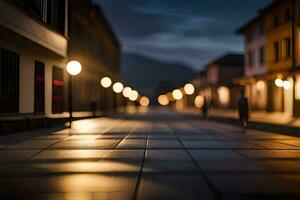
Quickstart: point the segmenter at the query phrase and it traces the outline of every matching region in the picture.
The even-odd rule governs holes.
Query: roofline
[[[283,2],[280,0],[273,0],[271,3],[258,11],[256,16],[250,20],[244,25],[236,30],[235,32],[238,34],[244,34],[246,30],[247,29],[259,20],[264,17],[265,17],[266,13],[268,12],[275,7],[276,7],[281,3]],[[291,1],[289,0],[284,0],[287,1]]]
[[[205,69],[206,69],[210,66],[214,64],[217,64],[218,62],[219,61],[225,57],[228,56],[246,56],[242,53],[236,53],[229,52],[225,53],[217,57],[210,62],[205,65],[204,68]]]

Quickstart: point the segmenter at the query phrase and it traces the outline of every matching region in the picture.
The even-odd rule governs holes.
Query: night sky
[[[267,5],[272,0],[94,0],[95,3],[99,3],[108,19],[112,24],[113,28],[121,42],[123,51],[132,53],[136,53],[163,61],[181,62],[198,71],[206,63],[212,59],[228,51],[235,52],[243,52],[243,39],[235,34],[234,31],[250,19],[256,15],[257,10]]]

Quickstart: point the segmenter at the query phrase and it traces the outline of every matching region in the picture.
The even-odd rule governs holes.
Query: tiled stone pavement
[[[80,121],[74,123],[74,129],[36,131],[4,136],[0,136],[0,199],[9,200],[13,199],[64,200],[130,200],[177,199],[194,200],[226,199],[230,200],[243,199],[300,199],[300,138],[279,134],[250,130],[246,131],[236,127],[209,121],[202,121],[173,113],[153,111],[147,114],[126,115],[118,115],[111,119],[107,118]]]

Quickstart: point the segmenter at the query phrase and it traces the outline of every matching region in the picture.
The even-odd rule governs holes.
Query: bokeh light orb
[[[167,96],[165,95],[160,95],[158,98],[158,103],[163,106],[167,106],[169,104],[169,100]]]
[[[172,93],[173,98],[176,100],[181,100],[183,98],[183,94],[182,93],[179,89],[175,89]]]
[[[275,85],[278,87],[283,87],[283,80],[281,79],[276,79],[275,81]]]
[[[68,62],[66,66],[66,69],[67,71],[70,75],[75,76],[79,74],[80,74],[81,70],[82,72],[82,67],[80,63],[77,61],[73,60],[73,61]]]
[[[142,96],[144,97],[141,97],[140,101],[140,105],[143,107],[148,107],[150,103],[150,101],[148,97]]]
[[[125,87],[123,90],[123,95],[125,98],[129,98],[132,91],[133,90],[129,87]]]
[[[105,77],[101,79],[101,86],[105,88],[109,88],[112,84],[112,80],[108,77]]]
[[[116,93],[121,93],[122,92],[124,87],[122,83],[120,82],[116,82],[113,86],[113,91]]]
[[[189,83],[184,86],[184,90],[187,95],[190,95],[194,94],[195,91],[195,87],[190,83]]]
[[[265,82],[261,80],[257,82],[256,85],[257,90],[264,90],[266,86]]]
[[[291,81],[285,80],[287,81],[283,81],[283,87],[286,91],[287,90],[291,89],[292,85],[290,82]]]
[[[204,97],[200,95],[199,95],[195,98],[194,103],[196,108],[202,108],[202,107],[204,104]]]
[[[131,101],[136,101],[138,99],[139,95],[139,93],[135,90],[133,90],[130,95],[129,98]]]

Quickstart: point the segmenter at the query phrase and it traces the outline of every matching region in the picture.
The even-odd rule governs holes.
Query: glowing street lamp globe
[[[125,87],[123,90],[123,95],[125,98],[129,98],[132,91],[133,90],[129,87]]]
[[[109,88],[112,84],[112,80],[108,77],[105,77],[101,79],[101,86],[105,88]]]
[[[66,66],[66,69],[67,71],[70,75],[75,76],[79,74],[80,74],[81,70],[82,72],[82,67],[80,63],[77,61],[73,60],[73,61],[68,62]]]
[[[133,90],[130,95],[129,98],[131,101],[136,101],[138,99],[139,95],[137,91],[135,90]]]
[[[141,97],[140,101],[140,105],[143,107],[148,107],[150,103],[150,102],[149,98],[144,96],[145,97]]]
[[[113,87],[113,91],[116,93],[121,93],[122,92],[124,87],[122,83],[118,82],[114,84]]]
[[[184,97],[183,96],[182,92],[178,89],[177,89],[173,91],[172,94],[173,98],[176,100],[180,100]]]
[[[195,90],[195,87],[191,84],[189,83],[184,86],[184,90],[187,95],[191,95],[194,94]]]
[[[169,100],[167,96],[165,95],[160,95],[158,98],[158,103],[163,106],[165,106],[169,104]]]

